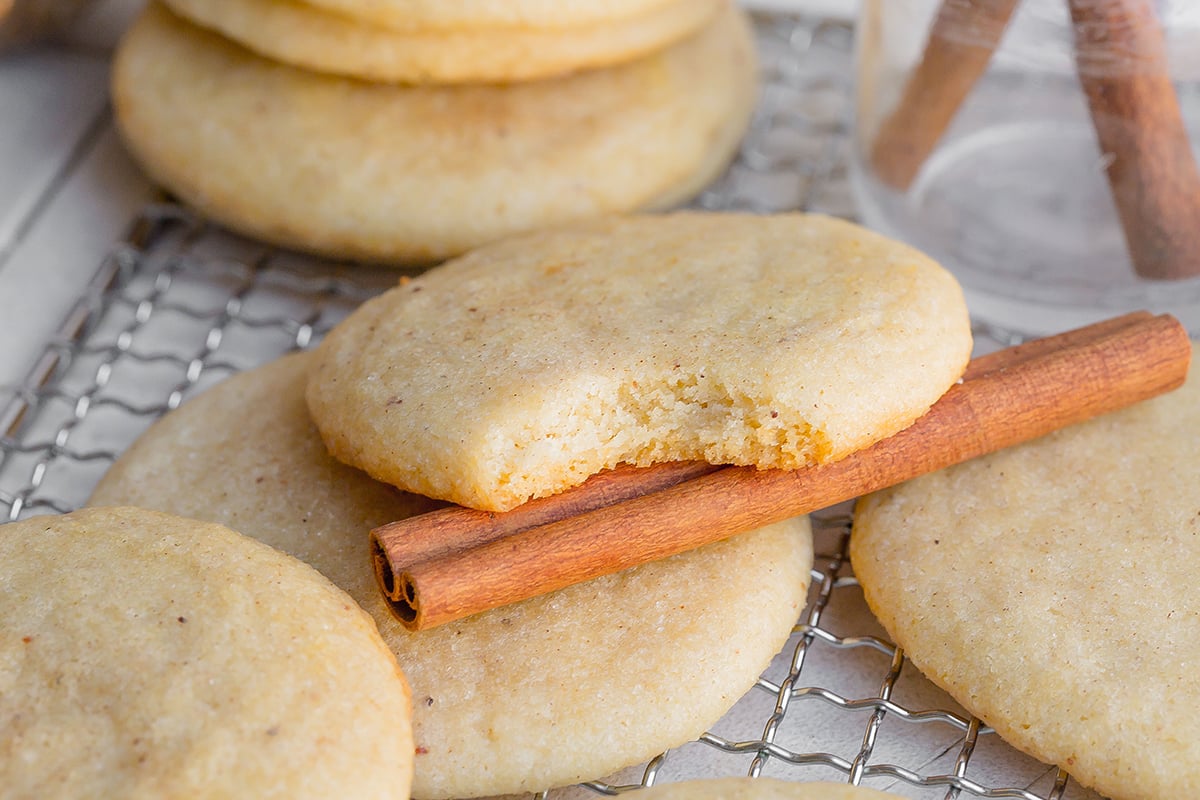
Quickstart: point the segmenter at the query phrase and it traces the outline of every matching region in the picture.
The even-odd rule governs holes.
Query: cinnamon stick
[[[888,185],[900,191],[906,191],[948,128],[961,105],[985,71],[1020,0],[943,0],[934,20],[921,60],[909,77],[897,106],[882,123],[873,143],[870,158],[875,174]]]
[[[449,506],[412,518],[381,526],[371,531],[371,548],[376,577],[388,597],[398,595],[396,565],[409,566],[473,548],[527,529],[647,494],[720,469],[719,465],[693,461],[662,463],[649,470],[623,466],[596,474],[582,484],[552,497],[534,499],[504,513]],[[399,607],[402,617],[408,607]]]
[[[910,428],[836,462],[792,471],[726,467],[666,488],[579,514],[568,509],[562,518],[475,546],[456,548],[454,540],[473,542],[477,535],[468,526],[442,525],[441,534],[451,540],[440,555],[414,563],[392,561],[386,544],[407,529],[420,529],[422,516],[389,527],[389,540],[376,540],[375,549],[392,575],[382,582],[392,609],[406,626],[416,631],[697,547],[760,526],[823,508],[1132,404],[1178,387],[1185,378],[1192,348],[1187,333],[1175,318],[1141,312],[974,359],[961,380]],[[665,467],[623,471],[620,480],[640,484]]]
[[[1077,71],[1088,99],[1092,120],[1107,164],[1105,168],[1134,269],[1140,277],[1151,279],[1182,279],[1200,274],[1200,176],[1170,74],[1165,37],[1152,0],[1068,0],[1074,28]]]

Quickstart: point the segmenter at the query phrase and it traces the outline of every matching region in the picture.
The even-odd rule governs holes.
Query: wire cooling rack
[[[155,419],[226,376],[312,344],[363,300],[395,283],[399,272],[317,260],[252,243],[205,224],[177,206],[167,203],[147,208],[100,264],[97,274],[21,386],[0,388],[0,522],[78,508],[111,462]],[[597,783],[542,793],[554,797],[618,793],[639,786],[686,778],[741,774],[851,782],[914,798],[976,797],[1069,800],[1097,797],[1070,782],[1065,774],[1014,752],[916,671],[893,646],[868,611],[847,563],[850,518],[843,508],[815,516],[816,557],[810,600],[788,643],[750,692],[701,739]],[[852,36],[847,25],[815,18],[768,15],[756,19],[764,71],[761,100],[740,156],[727,174],[696,202],[702,208],[765,212],[800,209],[854,217],[846,172]]]

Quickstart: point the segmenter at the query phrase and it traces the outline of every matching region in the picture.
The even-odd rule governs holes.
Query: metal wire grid
[[[743,756],[740,774],[841,781],[878,788],[907,797],[954,798],[969,796],[1031,800],[1097,797],[1071,784],[1067,773],[1016,755],[988,728],[943,696],[941,705],[914,708],[896,700],[894,696],[908,690],[901,679],[916,672],[901,650],[876,631],[840,636],[825,617],[838,606],[856,616],[865,610],[856,580],[850,575],[848,554],[852,520],[849,512],[836,509],[813,516],[817,553],[812,574],[814,588],[791,641],[753,689],[774,700],[769,714],[761,715],[762,727],[759,737],[739,740],[708,731],[694,744],[711,748],[725,756]],[[821,657],[821,647],[844,667],[870,660],[878,690],[853,696],[801,680],[808,660]],[[909,766],[877,756],[881,738],[923,737],[927,728],[938,728],[950,738],[921,763]],[[800,738],[786,731],[796,716],[811,714],[811,703],[822,703],[841,717],[838,734],[823,726]],[[638,782],[620,785],[593,781],[586,787],[611,795],[655,783],[671,753],[666,753],[649,763]],[[841,752],[799,748],[798,743],[831,744],[841,737],[845,740]],[[999,776],[979,761],[999,756],[1007,773]],[[848,730],[861,737],[853,741],[843,736]],[[919,674],[916,682],[930,688]],[[930,742],[943,738],[932,733]]]
[[[0,388],[0,520],[69,511],[82,505],[104,470],[155,419],[231,373],[311,345],[359,303],[396,282],[398,272],[325,262],[255,244],[207,225],[173,204],[147,207],[124,240],[113,248],[22,386]],[[1065,774],[1018,755],[919,675],[884,635],[866,609],[848,564],[849,516],[837,511],[815,518],[817,558],[810,601],[790,641],[748,695],[702,738],[614,777],[542,796],[613,794],[655,783],[690,777],[742,774],[848,781],[916,798],[990,797],[1053,800],[1095,797],[1070,784]],[[844,24],[809,18],[772,15],[757,18],[763,73],[762,96],[740,156],[725,176],[696,202],[699,207],[765,212],[802,208],[852,218],[854,211],[846,174],[851,32]]]

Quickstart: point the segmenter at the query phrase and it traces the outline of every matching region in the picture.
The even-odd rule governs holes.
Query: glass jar
[[[1050,334],[1140,308],[1176,314],[1194,335],[1200,333],[1200,171],[1196,152],[1200,134],[1200,1],[1183,0],[862,0],[857,33],[856,127],[851,177],[864,223],[926,251],[958,276],[975,318],[1024,334]]]

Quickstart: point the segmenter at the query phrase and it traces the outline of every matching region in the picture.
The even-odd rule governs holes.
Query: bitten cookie
[[[572,26],[546,27],[533,22],[523,26],[477,25],[449,30],[411,25],[403,29],[383,27],[292,0],[166,0],[166,5],[195,23],[223,34],[261,55],[301,67],[372,80],[415,84],[498,83],[554,77],[581,70],[621,64],[661,50],[698,31],[722,9],[725,0],[674,0],[638,15]]]
[[[419,633],[408,633],[390,614],[375,584],[366,533],[373,527],[426,508],[429,502],[374,481],[328,457],[304,406],[302,391],[311,354],[301,353],[226,380],[158,421],[119,459],[94,492],[92,503],[129,502],[224,522],[310,562],[359,601],[375,618],[412,686],[417,754],[412,793],[417,798],[455,798],[531,791],[603,776],[693,739],[718,720],[752,685],[785,643],[805,601],[813,555],[808,521],[801,518]]]
[[[321,345],[307,392],[308,406],[333,455],[401,488],[480,509],[505,510],[533,497],[553,494],[621,463],[699,459],[720,463],[790,468],[830,461],[897,432],[922,414],[957,380],[970,355],[972,342],[963,294],[950,274],[919,252],[854,225],[821,216],[681,213],[620,219],[515,239],[457,258],[368,302],[339,325]]]
[[[344,593],[306,564],[221,526],[134,508],[100,508],[0,525],[0,783],[7,798],[142,798],[189,797],[320,798],[341,796],[407,799],[414,761],[409,692],[403,678],[371,619]]]
[[[752,34],[744,14],[729,5],[699,33],[672,47],[628,64],[557,79],[500,86],[404,87],[327,76],[267,61],[152,4],[123,38],[115,58],[112,86],[117,125],[133,155],[154,179],[199,211],[236,231],[274,243],[337,258],[393,263],[434,261],[512,234],[635,209],[668,207],[688,198],[717,176],[730,160],[747,125],[757,93]]]
[[[1200,598],[1194,589],[1200,561],[1200,462],[1195,451],[1200,421],[1200,380],[1192,376],[1182,390],[868,497],[858,504],[851,544],[852,561],[870,607],[916,666],[1017,748],[1068,771],[1079,781],[1116,800],[1194,796],[1200,783],[1200,724],[1193,710],[1200,697],[1193,666],[1200,656]]]

